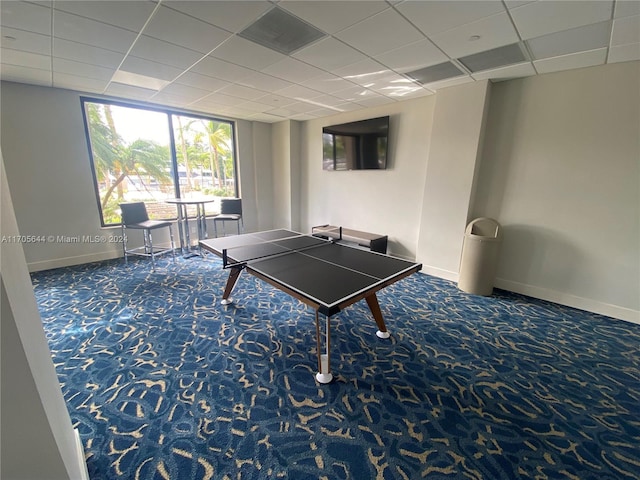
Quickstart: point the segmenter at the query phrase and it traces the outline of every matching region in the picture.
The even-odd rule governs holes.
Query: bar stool
[[[129,255],[137,255],[151,258],[153,270],[155,268],[155,260],[156,256],[171,252],[175,263],[175,247],[171,221],[154,220],[150,220],[144,202],[120,203],[122,222],[122,236],[124,257],[126,264]],[[170,247],[164,246],[153,246],[152,236],[151,231],[161,228],[168,228],[170,237]],[[132,248],[128,247],[127,229],[143,230],[143,246]]]
[[[225,228],[225,221],[235,221],[237,224],[237,230],[239,235],[241,231],[241,224],[244,229],[242,214],[242,199],[221,199],[221,213],[213,218],[215,236],[218,237],[218,233],[217,226],[218,222],[222,222],[223,235],[226,235]]]

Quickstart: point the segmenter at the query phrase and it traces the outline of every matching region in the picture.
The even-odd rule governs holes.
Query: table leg
[[[197,202],[196,207],[196,218],[198,234],[198,255],[203,256],[201,247],[199,241],[205,239],[204,231],[206,230],[206,226],[204,224],[204,215],[203,217],[204,205]]]
[[[187,205],[184,205],[184,223],[185,239],[187,251],[190,253],[191,251],[191,244],[189,227],[188,220],[188,209]]]
[[[242,271],[242,267],[231,267],[228,279],[225,288],[223,295],[223,298],[221,302],[222,305],[227,305],[233,303],[233,299],[230,296],[237,281]]]
[[[385,324],[379,304],[375,293],[374,293],[366,297],[366,300],[369,307],[378,327],[376,334],[379,338],[385,339],[390,337],[390,334],[387,329]]]
[[[325,345],[326,351],[323,355],[321,346],[322,346],[320,326],[319,312],[317,309],[315,313],[316,326],[317,346],[318,368],[318,372],[316,375],[316,379],[319,383],[326,384],[331,382],[333,378],[330,366],[330,316],[326,316]]]
[[[182,205],[177,204],[177,209],[178,217],[177,222],[178,226],[179,234],[180,247],[183,254],[185,253],[185,248],[184,235],[183,228],[184,230],[183,217]]]

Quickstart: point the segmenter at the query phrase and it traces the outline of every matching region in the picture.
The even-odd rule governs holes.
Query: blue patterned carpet
[[[640,326],[500,291],[488,298],[463,294],[454,284],[422,274],[414,275],[379,292],[380,303],[392,337],[386,341],[375,337],[376,326],[364,301],[345,310],[332,319],[332,366],[337,379],[324,387],[315,383],[315,327],[313,310],[245,273],[234,291],[236,306],[219,306],[226,275],[217,259],[163,260],[155,273],[146,262],[106,262],[33,274],[33,281],[46,332],[69,411],[83,439],[91,479],[432,479],[640,479]]]

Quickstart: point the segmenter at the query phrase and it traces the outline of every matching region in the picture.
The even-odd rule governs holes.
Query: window
[[[102,226],[120,225],[119,203],[133,201],[145,201],[150,218],[168,219],[177,217],[175,205],[165,204],[163,200],[176,197],[185,198],[201,195],[221,197],[238,197],[233,123],[213,118],[131,105],[97,99],[81,98],[89,149],[89,153]]]

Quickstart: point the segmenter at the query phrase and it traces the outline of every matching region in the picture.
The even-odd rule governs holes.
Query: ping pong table
[[[317,380],[321,383],[329,383],[333,379],[330,362],[330,317],[364,298],[378,326],[377,337],[390,338],[377,298],[376,292],[420,270],[423,265],[390,256],[337,243],[339,235],[329,239],[283,229],[203,240],[199,242],[202,248],[221,257],[225,268],[230,270],[221,302],[224,306],[233,302],[231,294],[242,271],[246,271],[314,308],[315,314],[318,366]],[[325,348],[323,353],[320,314],[326,316],[324,335]]]

